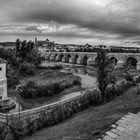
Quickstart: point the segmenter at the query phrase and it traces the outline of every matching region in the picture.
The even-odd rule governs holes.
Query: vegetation
[[[130,91],[130,93],[121,96],[117,98],[112,102],[107,103],[99,106],[95,106],[96,105],[100,104],[102,99],[101,96],[100,92],[97,90],[93,90],[91,91],[87,90],[85,95],[78,99],[74,99],[77,101],[69,101],[65,107],[61,104],[58,105],[53,108],[55,109],[49,110],[49,113],[44,110],[43,110],[38,114],[37,118],[33,117],[29,117],[25,119],[25,121],[20,121],[16,118],[9,118],[7,125],[12,133],[14,139],[17,139],[21,137],[21,136],[30,135],[41,128],[59,123],[59,122],[64,120],[69,117],[75,113],[85,109],[89,109],[87,110],[82,112],[81,115],[76,116],[67,121],[64,122],[54,127],[53,126],[41,131],[50,139],[55,139],[55,138],[50,135],[51,130],[52,132],[57,131],[55,133],[56,139],[62,139],[66,134],[69,134],[69,136],[80,136],[80,138],[95,139],[109,129],[110,125],[114,122],[120,117],[124,115],[128,110],[131,111],[136,111],[140,107],[139,98],[140,98],[138,94],[137,95],[138,90],[135,90],[135,92]],[[108,93],[113,96],[110,92],[114,93],[114,97],[120,95],[126,90],[132,86],[133,86],[133,83],[125,82],[127,81],[122,81],[118,86],[114,86],[110,87],[106,93]],[[33,87],[37,85],[33,82],[29,82],[27,87]],[[61,131],[61,127],[65,127],[65,131],[63,130],[64,133],[60,133]],[[140,78],[136,78],[135,82],[140,82]],[[86,134],[88,133],[88,135],[82,135],[83,133]],[[94,105],[94,107],[91,107],[91,105]]]
[[[71,87],[75,86],[76,85],[81,85],[81,81],[79,77],[73,76],[69,76],[69,80],[67,79],[65,79],[65,80],[53,83],[51,83],[43,85],[36,85],[38,84],[32,81],[28,81],[25,86],[21,86],[20,89],[21,87],[20,93],[21,97],[26,98],[31,98],[46,97],[55,95],[59,93],[65,89]]]
[[[127,71],[126,75],[125,80],[126,78],[126,81],[132,82],[133,80],[133,76],[129,73]]]
[[[15,46],[16,55],[21,61],[25,63],[26,62],[33,64],[37,67],[41,64],[42,59],[38,52],[37,48],[35,46],[34,42],[30,41],[27,42],[26,40],[20,41],[22,40],[18,39],[16,41],[16,48]]]
[[[92,140],[96,140],[107,131],[110,130],[110,126],[121,118],[129,112],[136,113],[139,111],[140,105],[140,95],[137,95],[137,91],[138,91],[137,87],[133,87],[120,96],[119,96],[112,101],[111,102],[105,103],[99,106],[91,106],[90,108],[76,114],[74,116],[67,120],[54,126],[49,127],[45,128],[40,131],[36,132],[36,135],[24,138],[24,140],[28,140],[37,139],[39,138],[39,136],[47,137],[47,139],[52,140],[61,140],[67,137],[77,138],[81,139]]]
[[[41,63],[42,59],[38,52],[37,48],[35,47],[34,42],[30,41],[22,41],[18,39],[17,38],[15,45],[15,49],[10,49],[0,48],[0,57],[6,60],[7,62],[7,73],[8,83],[8,87],[11,87],[19,83],[19,77],[23,75],[34,75],[36,69]]]
[[[106,50],[103,48],[106,46],[101,45],[99,50],[97,52],[97,77],[98,87],[101,93],[102,97],[102,101],[104,100],[105,94],[106,89],[109,84],[109,83],[113,82],[110,80],[112,79],[109,74],[110,70],[109,67],[110,61],[107,54]]]
[[[21,64],[19,68],[21,74],[23,75],[27,74],[28,75],[34,75],[35,73],[35,69],[36,69],[35,65],[31,64],[27,62],[25,62]]]

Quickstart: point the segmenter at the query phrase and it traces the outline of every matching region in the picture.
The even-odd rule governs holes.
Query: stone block
[[[114,139],[106,135],[107,136],[104,136],[103,140],[114,140]]]
[[[114,140],[117,136],[117,135],[110,131],[106,132],[106,134],[112,138],[114,138]]]
[[[115,129],[121,130],[119,131],[124,131],[126,129],[124,128],[119,126]]]

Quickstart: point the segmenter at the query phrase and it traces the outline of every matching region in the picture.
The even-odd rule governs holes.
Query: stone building
[[[6,70],[6,61],[0,58],[0,112],[4,112],[3,111],[5,112],[9,110],[10,110],[16,106],[15,101],[14,103],[13,99],[9,98],[7,95],[7,85]]]
[[[0,58],[0,99],[3,99],[7,98],[7,84],[6,71],[6,61]]]

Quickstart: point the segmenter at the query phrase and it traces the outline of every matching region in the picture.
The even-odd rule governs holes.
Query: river
[[[16,94],[12,94],[8,95],[10,97],[15,101],[16,105],[16,107],[8,112],[12,113],[17,112],[19,109],[19,104],[20,106],[20,110],[25,110],[41,106],[46,105],[59,101],[71,98],[76,96],[80,94],[83,90],[88,89],[94,88],[96,85],[96,78],[94,77],[95,73],[95,68],[91,67],[82,66],[70,65],[63,65],[63,69],[60,71],[65,72],[69,72],[74,74],[75,75],[79,76],[81,79],[81,86],[76,86],[72,88],[67,89],[57,95],[56,95],[52,97],[46,97],[35,99],[26,99],[18,98]],[[46,64],[42,65],[45,66]]]

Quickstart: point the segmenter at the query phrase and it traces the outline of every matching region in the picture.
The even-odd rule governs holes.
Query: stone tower
[[[7,84],[6,71],[6,61],[0,58],[0,99],[3,99],[7,98]]]

